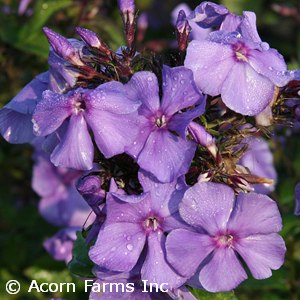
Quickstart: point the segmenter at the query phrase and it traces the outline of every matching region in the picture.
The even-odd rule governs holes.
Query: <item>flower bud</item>
[[[202,146],[207,148],[214,158],[216,158],[218,150],[215,144],[214,138],[206,131],[204,127],[200,125],[195,122],[191,122],[188,127],[188,129],[189,131],[196,143],[200,144]]]
[[[134,19],[135,7],[135,1],[133,0],[118,0],[118,4],[119,8],[120,11],[123,16],[128,16],[130,23],[132,24]]]
[[[96,215],[100,214],[100,212],[99,205],[103,203],[104,201],[105,196],[105,192],[101,187],[101,180],[98,176],[92,175],[87,175],[89,176],[82,177],[77,181],[76,187],[78,191],[93,210],[96,214]]]
[[[54,51],[55,52],[61,57],[66,60],[70,62],[74,65],[83,66],[84,64],[81,60],[81,59],[75,48],[73,46],[66,38],[59,34],[53,31],[46,27],[44,27],[43,30],[50,44]]]
[[[191,27],[188,22],[184,10],[180,10],[178,14],[178,17],[176,23],[177,35],[177,39],[180,52],[181,51],[185,51],[187,47],[189,33],[191,32]]]

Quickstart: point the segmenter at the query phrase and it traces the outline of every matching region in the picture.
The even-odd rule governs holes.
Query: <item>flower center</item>
[[[165,126],[167,122],[166,123],[166,119],[165,115],[160,116],[162,117],[157,117],[155,120],[155,125],[159,128],[163,127]]]
[[[217,245],[221,247],[226,247],[231,248],[233,245],[234,238],[233,235],[229,234],[223,234],[225,235],[221,235],[217,237],[216,238]]]
[[[74,106],[76,114],[85,110],[86,108],[86,104],[84,100],[83,94],[81,93],[79,97],[80,98],[76,100]]]
[[[151,216],[152,217],[148,217],[144,222],[144,227],[149,230],[156,231],[159,227],[159,221],[157,217]]]
[[[239,61],[248,62],[248,60],[247,56],[248,52],[246,47],[245,45],[241,43],[236,43],[238,44],[233,45],[233,50],[235,53],[236,59]]]

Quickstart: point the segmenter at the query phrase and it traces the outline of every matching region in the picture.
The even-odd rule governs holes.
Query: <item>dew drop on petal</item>
[[[131,244],[127,244],[126,248],[130,251],[134,250],[133,249],[133,245]]]

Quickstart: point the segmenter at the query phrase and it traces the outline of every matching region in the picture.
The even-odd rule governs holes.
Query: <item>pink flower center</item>
[[[234,237],[233,235],[229,234],[224,234],[217,236],[215,239],[216,243],[218,247],[226,247],[230,248],[233,247]]]
[[[248,50],[246,46],[243,43],[239,42],[232,46],[233,50],[235,53],[235,57],[237,60],[238,61],[248,62],[248,57],[247,59],[248,54]]]
[[[156,230],[160,229],[160,221],[158,217],[154,216],[151,216],[149,217],[144,221],[143,225],[147,232],[148,231],[158,231]]]
[[[159,128],[160,128],[164,127],[167,123],[166,117],[167,116],[163,115],[159,117],[156,117],[155,121],[155,125]]]
[[[77,98],[74,104],[75,113],[78,114],[80,112],[84,111],[86,108],[86,104],[84,100],[83,94],[81,93],[78,98],[78,100]]]

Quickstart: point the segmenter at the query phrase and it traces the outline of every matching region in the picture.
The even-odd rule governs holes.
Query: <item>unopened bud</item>
[[[135,1],[133,0],[118,0],[118,3],[119,9],[123,17],[124,21],[124,23],[127,23],[128,20],[130,24],[133,24],[134,20],[135,8]]]
[[[78,191],[93,210],[96,214],[97,216],[100,212],[99,205],[103,203],[105,198],[105,192],[101,187],[101,180],[98,176],[92,175],[87,175],[89,176],[82,177],[79,179],[76,185]]]
[[[85,43],[89,46],[93,48],[98,48],[101,46],[101,42],[97,34],[94,32],[90,30],[84,28],[78,27],[76,27],[76,31],[77,33]]]
[[[176,23],[177,35],[177,39],[180,52],[181,51],[185,51],[187,47],[188,41],[188,37],[190,33],[192,28],[191,27],[189,24],[185,14],[184,10],[180,10],[178,14],[178,17]]]
[[[70,62],[75,65],[79,66],[83,66],[84,64],[81,60],[81,59],[75,48],[73,46],[66,38],[59,34],[53,31],[46,27],[44,27],[43,30],[49,42],[55,53],[65,60]]]
[[[78,27],[77,26],[76,31],[77,33],[86,44],[92,48],[98,49],[100,52],[107,56],[110,56],[112,52],[112,51],[108,46],[107,44],[103,42],[99,36],[94,32],[84,28]]]
[[[202,146],[207,148],[214,158],[216,158],[218,150],[215,144],[215,141],[213,137],[206,131],[204,127],[199,124],[195,122],[190,122],[188,129],[189,131],[196,143],[200,144]]]

